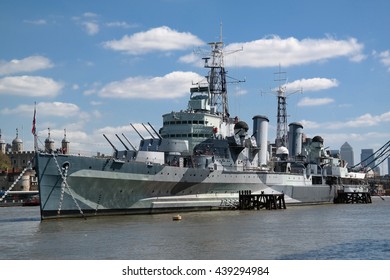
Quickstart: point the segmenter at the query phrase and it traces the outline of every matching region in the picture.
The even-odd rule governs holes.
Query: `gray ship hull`
[[[41,154],[37,153],[36,160],[39,186],[41,214],[42,219],[62,217],[123,214],[159,213],[181,211],[208,210],[219,209],[234,206],[238,200],[238,192],[242,190],[249,190],[253,193],[285,193],[286,204],[317,204],[334,202],[335,188],[328,185],[312,185],[311,178],[302,174],[291,174],[260,171],[231,171],[187,168],[133,161],[125,162],[112,159],[106,159],[67,155]]]

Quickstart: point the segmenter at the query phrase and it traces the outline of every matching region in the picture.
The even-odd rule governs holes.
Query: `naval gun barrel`
[[[106,136],[104,133],[103,135],[105,138],[115,151],[117,154],[118,152],[117,148],[112,144],[112,143]]]
[[[135,147],[123,133],[122,134],[122,135],[130,145],[133,149],[135,152],[136,150],[136,148]]]
[[[142,124],[145,129],[153,139],[156,139],[154,135],[150,132],[144,124],[143,122]]]
[[[162,139],[161,135],[156,131],[152,125],[148,122],[148,124],[152,129],[156,135],[157,135],[160,140]]]
[[[135,130],[142,140],[144,140],[144,138],[137,130],[133,125],[131,122],[130,124],[134,130]]]
[[[130,150],[118,135],[119,134],[115,134],[116,136],[125,148],[126,150]]]

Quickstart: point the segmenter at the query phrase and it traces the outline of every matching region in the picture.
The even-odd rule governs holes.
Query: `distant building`
[[[34,151],[24,151],[23,146],[23,141],[19,137],[17,128],[16,132],[16,136],[13,140],[11,145],[7,144],[4,140],[1,139],[1,131],[0,134],[0,152],[6,154],[10,160],[11,168],[4,170],[0,170],[0,191],[5,191],[9,189],[25,168],[29,166],[34,157]],[[37,190],[37,181],[36,177],[35,170],[31,169],[27,169],[17,183],[12,189],[14,191],[22,191]]]
[[[18,129],[16,129],[16,137],[12,142],[12,152],[22,152],[23,150],[23,141],[19,138],[18,133]]]
[[[70,150],[70,143],[68,139],[67,141],[66,135],[66,131],[64,128],[64,137],[61,143],[62,145],[61,144],[61,149],[63,154],[69,154]]]
[[[353,149],[351,145],[347,142],[346,142],[341,146],[340,151],[340,156],[344,161],[348,162],[348,166],[353,166],[354,164],[354,158]]]
[[[361,152],[361,163],[363,167],[370,167],[372,170],[376,164],[375,165],[374,156],[374,150],[372,149],[362,149]]]
[[[5,154],[6,152],[6,142],[2,139],[2,135],[1,130],[0,128],[0,153],[1,153]]]
[[[388,171],[387,174],[390,175],[390,156],[387,160]]]
[[[375,158],[373,149],[362,149],[361,152],[361,157],[362,167],[367,168],[369,168],[379,175],[380,174],[380,170],[379,166],[376,166],[376,161],[373,159]]]
[[[14,191],[26,191],[37,190],[37,181],[35,169],[30,169],[28,168],[33,160],[36,151],[24,151],[23,146],[23,142],[19,137],[17,129],[16,132],[16,136],[11,145],[2,139],[2,134],[0,129],[0,153],[7,155],[10,160],[11,166],[5,170],[0,170],[0,191],[7,191],[23,171],[25,171],[24,173],[16,185],[11,189]],[[66,132],[64,129],[64,137],[61,143],[61,148],[55,148],[55,143],[50,134],[50,128],[48,131],[48,136],[45,140],[45,152],[56,152],[65,154],[69,153],[70,147],[70,143],[66,136]]]
[[[330,150],[330,156],[337,158],[340,158],[340,151],[338,150]]]
[[[50,153],[53,151],[54,151],[54,141],[50,136],[50,128],[48,128],[48,136],[45,140],[45,152]]]

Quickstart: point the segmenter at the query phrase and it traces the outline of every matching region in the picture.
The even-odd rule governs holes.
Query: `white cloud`
[[[70,153],[75,154],[81,153],[87,155],[86,150],[89,150],[88,155],[92,155],[91,152],[91,139],[90,135],[85,132],[80,130],[76,127],[72,127],[66,125],[62,126],[66,129],[66,137],[69,142],[70,140]],[[61,142],[64,137],[64,129],[56,128],[51,128],[54,127],[46,122],[47,126],[44,127],[50,127],[50,136],[54,141],[54,145],[55,149],[60,148],[61,146]],[[48,129],[46,128],[38,131],[38,136],[44,138],[40,141],[43,142],[48,135]]]
[[[84,90],[83,93],[83,94],[89,96],[87,95],[91,95],[97,92],[97,90],[95,89],[86,89],[88,90]]]
[[[97,110],[93,110],[91,113],[95,119],[100,119],[102,117],[102,113],[101,112]],[[90,104],[93,105],[95,104]],[[95,105],[96,107],[96,104]]]
[[[80,114],[80,108],[76,105],[72,103],[56,102],[42,102],[37,104],[37,111],[40,115],[47,116],[58,116],[67,118],[68,117],[75,117],[75,116]]]
[[[199,60],[199,55],[198,55],[193,52],[192,53],[182,56],[179,59],[180,62],[186,63],[194,65],[198,67],[202,67],[204,66],[204,62],[200,59]]]
[[[98,23],[90,21],[87,21],[82,23],[82,24],[85,28],[85,29],[88,35],[94,35],[98,33],[100,29]]]
[[[376,126],[384,122],[390,122],[390,112],[387,112],[380,115],[372,115],[369,113],[363,115],[356,118],[356,119],[346,122],[342,124],[338,124],[341,126],[354,127],[363,127]]]
[[[237,67],[276,67],[280,64],[285,67],[324,61],[339,57],[348,57],[351,61],[358,62],[365,58],[363,51],[364,45],[358,42],[354,37],[346,40],[337,40],[332,38],[314,39],[307,39],[299,40],[293,37],[283,39],[277,36],[273,36],[253,41],[241,43],[234,43],[226,46],[226,50],[235,50],[243,48],[243,51],[236,54],[239,58],[236,57],[231,60],[232,56],[226,56],[226,65],[233,65]]]
[[[113,22],[110,22],[106,23],[107,28],[108,27],[112,27],[129,28],[133,28],[139,26],[136,24],[130,24],[126,22],[122,21],[123,22],[117,21]]]
[[[315,129],[320,127],[320,124],[319,123],[307,120],[301,120],[300,123],[302,124],[304,128],[309,129]]]
[[[72,17],[73,22],[74,21],[79,25],[83,26],[87,34],[91,36],[95,35],[100,32],[100,27],[98,21],[98,15],[94,13],[90,12],[85,12],[81,17],[77,16],[76,17]]]
[[[249,92],[247,90],[237,87],[233,89],[234,95],[239,96],[245,95]]]
[[[378,56],[382,64],[386,67],[387,67],[388,71],[390,71],[390,52],[389,50],[385,50],[387,51],[384,51],[378,54]]]
[[[126,126],[119,126],[115,127],[109,126],[103,127],[96,130],[96,133],[101,134],[111,135],[115,137],[115,134],[127,132],[134,132],[133,128],[129,125],[124,125]],[[132,124],[136,127],[137,131],[144,130],[144,128],[140,125]]]
[[[377,126],[381,125],[381,124],[390,122],[390,111],[379,115],[372,115],[369,113],[359,116],[354,119],[347,121],[339,122],[321,123],[317,123],[309,121],[304,120],[300,122],[306,127],[310,129],[315,128],[325,128],[337,130],[339,129],[354,128],[370,127]]]
[[[17,60],[19,59],[14,59],[10,61],[0,61],[0,75],[6,75],[24,72],[31,72],[39,70],[47,69],[53,67],[53,65],[49,59],[45,57],[41,56],[32,56]]]
[[[194,82],[197,82],[203,79],[203,77],[193,72],[173,72],[161,77],[146,78],[144,77],[130,77],[122,81],[111,82],[100,90],[99,95],[103,97],[120,98],[157,99],[170,99],[184,96],[188,94],[190,85]]]
[[[99,106],[103,104],[103,102],[99,101],[92,101],[89,103],[93,106]]]
[[[30,24],[39,25],[43,25],[47,24],[47,21],[43,19],[38,19],[36,20],[24,20],[23,22]]]
[[[297,106],[319,106],[328,104],[334,102],[334,99],[328,98],[309,98],[305,97],[298,102]]]
[[[108,41],[103,43],[104,47],[112,50],[125,52],[134,55],[157,51],[163,51],[182,50],[190,47],[202,45],[205,43],[190,33],[186,32],[179,32],[163,25],[162,27],[154,28],[144,32],[136,33],[130,36],[126,35],[119,40]]]
[[[59,94],[59,93],[63,87],[62,83],[57,82],[52,79],[38,76],[13,76],[11,77],[5,77],[0,79],[0,94],[11,95],[23,96],[28,97],[53,97]]]
[[[85,17],[90,18],[94,18],[98,16],[97,14],[90,12],[86,12],[82,15]]]
[[[82,131],[78,131],[74,130],[66,129],[66,135],[68,140],[70,139],[75,142],[73,144],[77,141],[85,142],[89,139],[88,134]],[[50,130],[51,136],[52,138],[57,139],[58,139],[58,141],[64,137],[64,130],[62,129],[52,129]]]
[[[70,117],[79,116],[81,112],[80,113],[80,108],[76,105],[72,103],[54,102],[41,102],[36,105],[37,115],[38,118],[51,116],[60,117],[66,117],[64,118]],[[33,116],[34,106],[33,104],[29,105],[23,104],[11,109],[6,108],[1,111],[2,114],[7,115],[14,115],[18,114],[25,115],[29,116],[29,115]]]
[[[88,84],[84,85],[85,89],[83,90],[83,94],[87,96],[90,95],[97,93],[99,88],[101,87],[101,83],[99,82],[95,82],[91,84]]]
[[[318,78],[312,78],[310,79],[303,79],[294,81],[290,83],[287,83],[285,86],[289,92],[298,90],[302,90],[301,89],[305,92],[309,92],[322,90],[327,89],[334,87],[338,87],[339,83],[336,79]]]
[[[346,133],[342,132],[338,133],[322,132],[320,134],[323,138],[326,146],[330,146],[330,149],[340,149],[341,145],[346,141],[352,145],[355,153],[360,153],[361,148],[367,148],[367,143],[370,143],[369,147],[375,147],[379,148],[384,144],[382,139],[389,139],[390,133],[370,132],[362,132]],[[307,135],[312,138],[318,133],[311,133]],[[360,162],[359,157],[355,157],[355,163]]]

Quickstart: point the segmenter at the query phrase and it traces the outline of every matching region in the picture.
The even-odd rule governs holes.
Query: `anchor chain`
[[[59,216],[60,213],[62,208],[63,198],[64,198],[65,186],[66,186],[64,180],[61,184],[61,193],[60,197],[59,206],[57,212]],[[68,170],[68,166],[67,165],[63,168],[64,170],[64,177],[66,180]]]
[[[27,163],[27,165],[20,174],[17,178],[13,183],[3,195],[0,199],[0,201],[1,203],[8,194],[15,186],[21,178],[22,178],[24,174],[27,170],[31,169],[31,161],[30,159]]]
[[[62,184],[64,185],[64,189],[65,187],[67,188],[69,193],[71,196],[73,201],[77,207],[80,213],[83,216],[84,220],[86,218],[81,208],[72,193],[71,189],[66,180],[66,178],[63,173],[60,166],[59,165],[54,153],[52,153],[53,158],[55,162],[60,175],[61,175],[62,181],[63,179]],[[62,206],[62,201],[61,204]],[[62,190],[61,191],[62,193]]]

